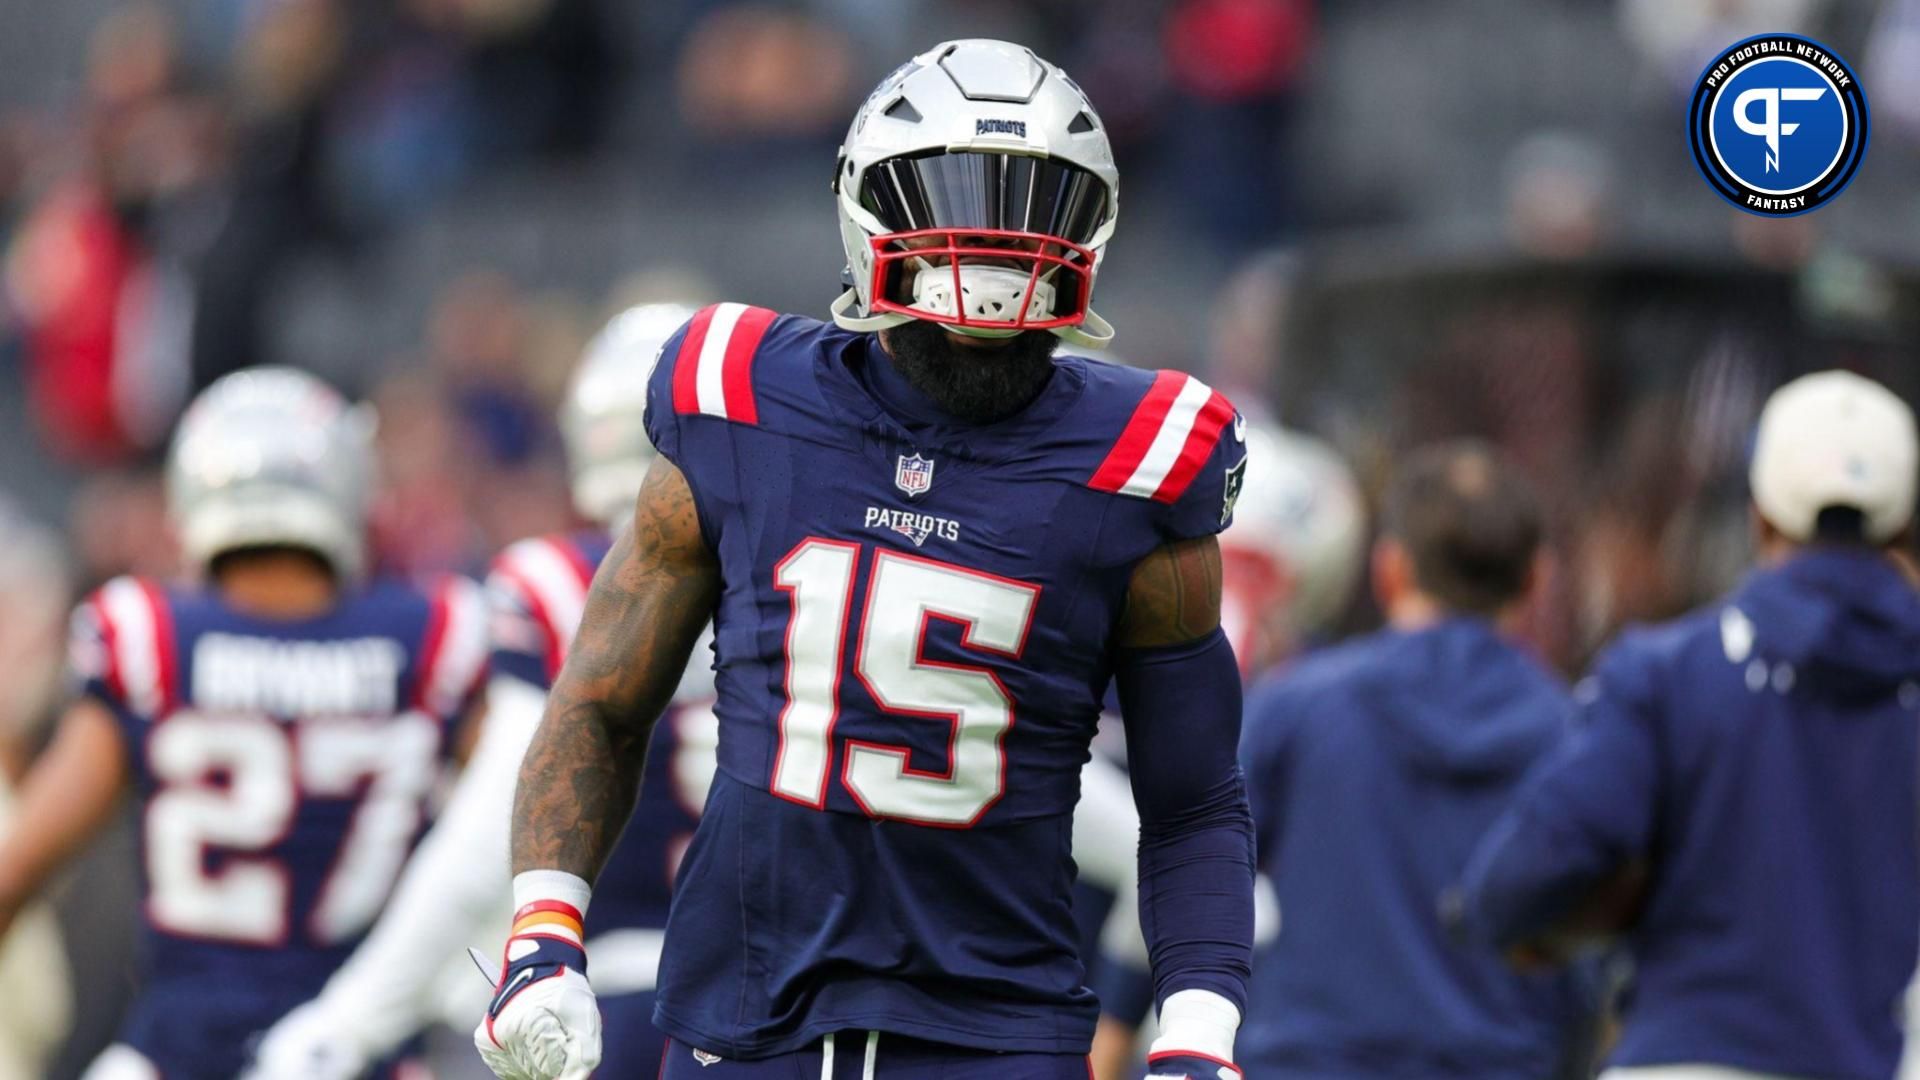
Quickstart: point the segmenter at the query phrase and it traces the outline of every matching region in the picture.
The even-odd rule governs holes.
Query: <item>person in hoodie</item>
[[[1566,736],[1571,704],[1562,685],[1502,633],[1530,598],[1543,532],[1541,512],[1521,479],[1484,444],[1451,442],[1414,453],[1391,486],[1372,563],[1373,586],[1389,625],[1382,631],[1310,656],[1252,691],[1241,749],[1255,818],[1260,868],[1273,879],[1281,911],[1278,937],[1257,953],[1238,1053],[1249,1075],[1276,1080],[1377,1080],[1400,1077],[1541,1080],[1556,1073],[1579,1015],[1581,996],[1570,977],[1516,975],[1492,952],[1463,951],[1443,934],[1435,902],[1505,805],[1526,770]]]
[[[1806,376],[1776,391],[1761,415],[1750,473],[1759,566],[1730,597],[1666,626],[1628,632],[1604,654],[1581,694],[1581,730],[1530,781],[1476,853],[1462,882],[1458,911],[1467,934],[1535,958],[1557,956],[1587,931],[1624,925],[1638,980],[1604,1080],[1776,1079],[1889,1080],[1903,1044],[1898,1008],[1920,947],[1920,832],[1916,827],[1916,767],[1920,760],[1920,598],[1893,556],[1913,527],[1920,449],[1912,410],[1878,383],[1837,371]]]

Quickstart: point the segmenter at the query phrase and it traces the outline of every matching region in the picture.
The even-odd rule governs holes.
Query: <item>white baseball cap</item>
[[[1762,517],[1791,541],[1812,541],[1820,512],[1830,507],[1850,507],[1862,513],[1867,541],[1883,544],[1897,536],[1913,519],[1920,476],[1920,442],[1913,409],[1881,384],[1849,372],[1834,370],[1804,376],[1783,386],[1771,396],[1761,414],[1750,474],[1751,495]]]

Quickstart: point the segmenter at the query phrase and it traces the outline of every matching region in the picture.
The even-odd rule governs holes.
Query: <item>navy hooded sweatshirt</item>
[[[1257,952],[1237,1055],[1248,1076],[1270,1080],[1380,1080],[1384,1078],[1536,1080],[1553,1075],[1580,1012],[1579,996],[1569,976],[1517,976],[1490,950],[1467,950],[1444,936],[1437,913],[1439,896],[1462,872],[1475,844],[1504,808],[1526,770],[1565,737],[1572,706],[1560,684],[1481,619],[1455,618],[1416,632],[1387,631],[1314,655],[1253,691],[1241,741],[1262,869],[1273,879],[1280,905],[1279,938]]]
[[[1705,1064],[1822,1080],[1888,1080],[1903,1045],[1897,1010],[1920,948],[1920,846],[1916,839],[1916,769],[1920,762],[1920,595],[1876,553],[1816,548],[1775,569],[1756,572],[1729,600],[1664,627],[1629,633],[1603,657],[1582,693],[1582,730],[1533,777],[1473,860],[1463,887],[1468,928],[1485,941],[1512,942],[1539,932],[1595,883],[1629,860],[1647,860],[1652,880],[1641,914],[1627,938],[1638,971],[1614,1065]]]

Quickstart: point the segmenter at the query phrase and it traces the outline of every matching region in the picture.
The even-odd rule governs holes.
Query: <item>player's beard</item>
[[[1028,331],[990,346],[971,346],[959,343],[942,324],[917,319],[885,332],[885,346],[897,371],[910,384],[955,419],[977,424],[991,423],[1021,411],[1038,396],[1052,374],[1051,357],[1060,339],[1049,331]]]

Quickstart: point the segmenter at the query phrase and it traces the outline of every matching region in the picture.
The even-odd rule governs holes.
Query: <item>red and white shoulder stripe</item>
[[[662,358],[662,362],[671,363],[674,409],[677,414],[703,414],[746,424],[758,423],[752,371],[754,356],[768,328],[778,315],[772,310],[735,303],[722,303],[702,309],[692,319],[674,356]]]
[[[588,565],[575,548],[559,537],[543,537],[520,541],[505,549],[494,563],[493,572],[497,579],[512,587],[541,628],[547,643],[547,673],[550,679],[558,673],[581,620],[594,568]]]
[[[1213,451],[1235,411],[1229,400],[1200,380],[1178,371],[1162,370],[1135,410],[1125,428],[1088,484],[1097,490],[1172,503],[1180,498]]]
[[[179,704],[177,646],[169,604],[163,591],[155,583],[132,577],[114,578],[98,590],[91,601],[106,649],[105,682],[134,714],[157,721]]]
[[[449,575],[431,586],[431,609],[418,656],[413,698],[415,706],[437,716],[451,717],[458,713],[473,695],[485,673],[488,648],[486,603],[479,587],[467,578]]]

